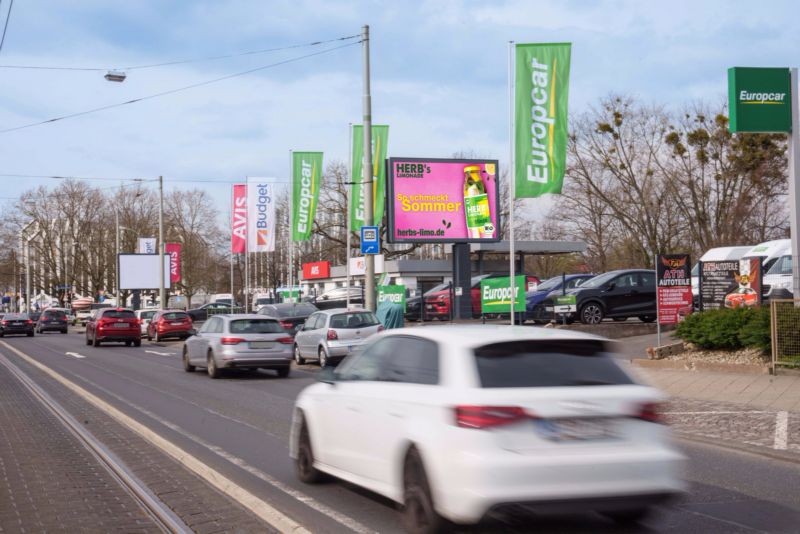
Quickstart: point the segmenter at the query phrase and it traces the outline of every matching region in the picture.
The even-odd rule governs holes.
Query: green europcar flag
[[[293,184],[292,209],[292,241],[305,241],[310,239],[319,195],[323,161],[323,152],[292,152]]]
[[[389,125],[373,125],[371,129],[372,133],[372,162],[373,170],[372,174],[373,180],[372,187],[374,203],[373,224],[380,227],[384,214],[386,173],[385,164],[387,148]],[[364,188],[367,184],[362,185],[363,179],[363,125],[353,125],[352,140],[352,167],[350,205],[350,212],[351,230],[357,232],[365,224],[364,205]]]
[[[515,141],[515,198],[537,197],[545,194],[560,194],[566,167],[566,157],[568,137],[568,97],[571,43],[555,43],[551,44],[516,44],[515,73]]]

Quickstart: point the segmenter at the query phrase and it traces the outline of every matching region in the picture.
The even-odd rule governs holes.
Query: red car
[[[453,289],[445,288],[445,289],[426,295],[424,299],[425,303],[425,319],[432,319],[449,320],[451,316],[450,294]],[[480,292],[481,280],[488,278],[494,278],[500,275],[486,274],[477,276],[471,278],[471,304],[473,317],[480,317],[481,313],[481,296]],[[526,283],[539,283],[540,281],[536,276],[526,276]],[[528,287],[524,287],[519,289],[524,294]]]
[[[124,342],[126,346],[134,346],[139,347],[141,343],[140,321],[136,317],[133,310],[122,308],[105,308],[92,311],[93,315],[88,318],[86,325],[86,344],[97,347],[103,342]]]
[[[184,339],[188,338],[193,327],[193,322],[187,312],[180,310],[159,310],[152,318],[147,328],[147,336],[148,340],[154,340],[157,342],[169,337]]]

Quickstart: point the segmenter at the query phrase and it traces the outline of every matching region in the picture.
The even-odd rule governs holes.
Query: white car
[[[468,525],[507,508],[594,510],[621,521],[638,521],[656,504],[667,501],[686,488],[680,476],[686,458],[672,446],[669,429],[660,422],[656,407],[666,397],[653,388],[635,383],[610,356],[606,340],[592,335],[553,329],[491,325],[395,329],[373,336],[358,353],[348,357],[335,369],[323,369],[319,382],[304,389],[297,399],[293,415],[290,451],[299,479],[311,484],[324,472],[375,492],[403,505],[406,527],[412,531],[430,531],[444,519]]]
[[[136,318],[140,320],[141,330],[141,334],[143,338],[147,335],[147,331],[149,324],[153,317],[159,310],[158,308],[144,308],[135,311]]]

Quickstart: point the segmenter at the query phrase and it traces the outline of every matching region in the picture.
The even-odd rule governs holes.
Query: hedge
[[[692,314],[679,324],[676,330],[676,335],[683,340],[694,344],[703,349],[714,350],[736,350],[744,348],[757,348],[768,354],[771,348],[770,317],[769,308],[765,306],[760,308],[740,308],[711,310]]]

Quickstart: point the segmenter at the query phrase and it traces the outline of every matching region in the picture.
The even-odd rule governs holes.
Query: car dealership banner
[[[169,255],[170,263],[170,282],[174,284],[181,281],[181,250],[182,246],[181,243],[165,243],[165,252],[168,257]]]
[[[246,184],[234,184],[232,189],[231,226],[231,252],[234,254],[242,254],[247,252],[247,188]]]
[[[499,240],[499,199],[498,168],[496,160],[438,159],[390,158],[389,163],[389,176],[388,231],[389,241],[394,243],[413,242],[490,242]]]
[[[571,43],[553,43],[549,44],[516,44],[514,139],[515,168],[514,173],[516,198],[537,197],[547,193],[560,194],[566,167],[566,156],[568,136],[568,98]]]
[[[401,284],[397,284],[395,285],[379,285],[377,288],[378,292],[377,301],[377,305],[385,301],[386,301],[401,305],[405,314],[406,310],[406,286]]]
[[[510,313],[511,299],[510,277],[499,277],[495,278],[488,278],[481,280],[481,307],[482,313]],[[524,312],[526,309],[525,295],[524,291],[525,283],[525,275],[515,276],[514,291],[514,312]]]
[[[330,278],[330,261],[319,261],[317,262],[311,262],[302,264],[303,280],[321,279]]]
[[[675,324],[693,311],[693,300],[691,280],[691,263],[689,254],[669,254],[667,255],[657,255],[656,263],[657,285],[657,307],[659,324]]]
[[[385,162],[387,151],[389,125],[372,125],[371,129],[372,157],[372,168],[373,220],[373,224],[380,226],[384,213],[386,179]],[[365,223],[365,201],[366,189],[370,184],[363,184],[364,137],[362,125],[353,125],[352,138],[352,167],[350,205],[351,230],[357,232]]]
[[[247,181],[247,205],[248,211],[247,218],[248,252],[271,252],[275,250],[276,212],[277,195],[275,178],[256,178],[250,177]]]
[[[731,308],[740,307],[752,307],[760,305],[762,288],[761,275],[761,258],[749,258],[740,260],[708,261],[699,263],[700,275],[699,279],[700,310],[719,309],[725,307]]]
[[[292,152],[293,179],[292,214],[292,241],[306,241],[310,239],[318,201],[323,163],[323,152]]]

